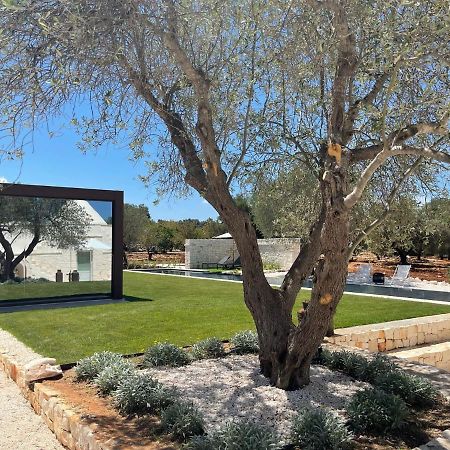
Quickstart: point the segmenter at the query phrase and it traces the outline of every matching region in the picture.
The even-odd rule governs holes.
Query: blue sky
[[[157,205],[152,204],[156,198],[154,189],[146,188],[137,176],[145,173],[143,162],[136,163],[129,160],[129,151],[124,148],[118,148],[106,147],[99,150],[82,154],[76,145],[78,137],[74,130],[69,126],[62,129],[51,139],[43,129],[35,133],[33,147],[29,146],[25,148],[25,154],[22,161],[8,161],[0,160],[0,179],[4,178],[10,182],[19,182],[25,184],[37,184],[57,186],[67,186],[104,189],[123,190],[126,203],[144,204],[148,205],[152,219],[174,219],[195,218],[203,220],[209,217],[217,218],[218,213],[196,193],[185,199],[169,198],[161,200]]]

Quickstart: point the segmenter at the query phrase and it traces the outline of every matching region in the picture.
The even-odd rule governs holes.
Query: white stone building
[[[83,248],[76,249],[72,248],[66,249],[61,249],[53,247],[44,242],[38,244],[30,256],[16,267],[16,275],[21,278],[45,278],[54,282],[57,270],[61,270],[63,274],[63,281],[69,281],[69,273],[76,270],[80,273],[80,281],[99,281],[111,279],[112,248],[112,228],[95,210],[86,200],[76,200],[78,204],[83,207],[92,220],[88,230],[86,242]],[[13,250],[16,255],[23,251],[31,240],[30,236],[25,235],[19,237],[13,244]]]

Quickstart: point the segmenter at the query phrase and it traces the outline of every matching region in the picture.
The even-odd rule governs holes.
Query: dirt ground
[[[450,264],[450,260],[443,260],[432,257],[423,257],[420,261],[415,257],[409,257],[408,262],[412,265],[409,277],[430,281],[441,281],[450,282],[449,276]],[[387,276],[392,276],[399,261],[398,257],[385,258],[380,260],[378,260],[374,254],[366,252],[368,253],[363,253],[354,258],[349,264],[349,272],[356,272],[357,269],[360,263],[371,263],[373,267],[373,272],[383,272]]]
[[[179,251],[173,251],[175,252],[159,253],[154,253],[152,256],[152,260],[148,261],[148,256],[147,252],[127,252],[127,257],[129,263],[147,262],[152,262],[160,264],[184,264],[185,260],[185,252]]]

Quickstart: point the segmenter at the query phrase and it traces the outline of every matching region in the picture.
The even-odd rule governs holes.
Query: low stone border
[[[44,421],[62,445],[71,450],[112,450],[113,447],[99,441],[96,437],[93,429],[95,425],[91,425],[84,423],[82,417],[71,409],[61,398],[59,392],[50,387],[38,382],[29,384],[25,381],[25,375],[22,367],[5,352],[0,352],[0,367],[18,386],[22,394],[30,403],[36,413],[42,417]]]
[[[344,328],[335,330],[336,335],[328,338],[328,342],[336,344],[340,344],[367,350],[374,352],[383,352],[396,349],[413,347],[417,345],[439,343],[450,339],[450,314],[443,314],[374,324]]]

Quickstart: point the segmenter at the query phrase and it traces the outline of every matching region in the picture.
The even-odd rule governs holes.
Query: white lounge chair
[[[356,278],[363,281],[368,282],[372,281],[372,265],[369,263],[363,263],[359,265],[359,266],[356,273],[355,274],[355,278]]]
[[[411,267],[411,265],[398,265],[396,268],[391,280],[396,281],[403,281],[407,279],[409,275]]]

